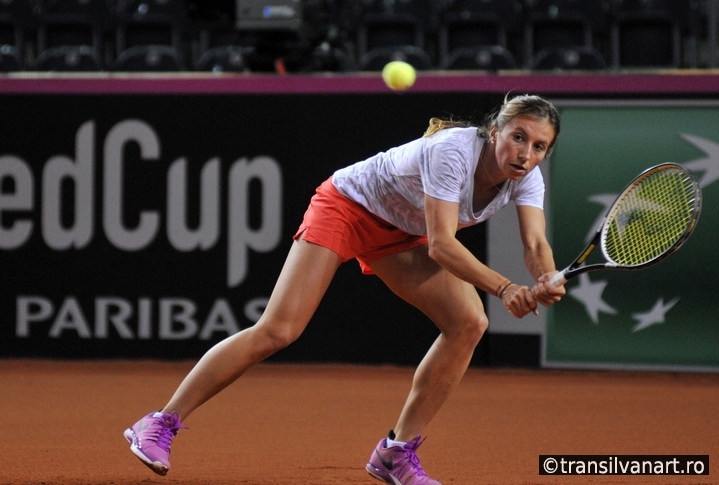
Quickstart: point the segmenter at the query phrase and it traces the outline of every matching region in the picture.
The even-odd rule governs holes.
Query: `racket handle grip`
[[[561,271],[557,273],[551,278],[550,279],[548,283],[551,285],[556,287],[564,285],[567,281],[565,277],[565,271]]]

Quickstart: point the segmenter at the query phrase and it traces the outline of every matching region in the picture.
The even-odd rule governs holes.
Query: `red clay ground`
[[[173,446],[173,467],[166,477],[155,476],[130,453],[121,432],[149,410],[161,407],[194,362],[75,362],[3,360],[0,366],[0,412],[4,430],[0,448],[0,484],[22,485],[149,484],[252,485],[378,484],[363,469],[378,439],[393,425],[413,376],[410,368],[333,365],[262,364],[185,420],[190,429],[181,431]],[[471,369],[455,394],[426,432],[428,438],[419,451],[426,470],[446,485],[509,484],[719,484],[719,375],[619,372]],[[602,476],[539,476],[537,459],[539,454],[709,454],[712,474],[700,477]]]

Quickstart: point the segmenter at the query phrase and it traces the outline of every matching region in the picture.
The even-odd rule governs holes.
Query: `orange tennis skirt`
[[[427,237],[411,235],[399,229],[376,216],[360,205],[341,194],[334,186],[331,177],[319,186],[311,200],[302,222],[293,239],[301,239],[327,248],[338,254],[343,262],[356,258],[364,274],[374,274],[368,265],[383,257],[410,249],[427,243]]]

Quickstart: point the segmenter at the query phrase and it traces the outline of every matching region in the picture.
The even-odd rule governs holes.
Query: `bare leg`
[[[411,390],[394,430],[398,441],[410,441],[420,434],[433,418],[458,384],[466,371],[476,346],[488,324],[482,303],[475,288],[446,271],[428,257],[426,245],[409,251],[383,258],[371,265],[374,272],[399,296],[425,313],[437,326],[441,332],[415,372]]]
[[[253,365],[263,360],[296,340],[306,327],[328,287],[340,263],[339,257],[329,249],[300,240],[294,242],[263,315],[255,325],[221,341],[207,352],[185,378],[162,411],[170,413],[175,411],[183,419],[187,418],[194,410],[236,380]]]

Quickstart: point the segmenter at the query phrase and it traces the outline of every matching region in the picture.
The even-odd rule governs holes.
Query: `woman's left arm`
[[[532,292],[536,300],[545,306],[555,303],[566,293],[563,286],[557,287],[548,284],[548,279],[556,272],[556,268],[552,250],[546,236],[546,222],[544,211],[536,207],[528,206],[517,206],[520,233],[524,251],[524,263],[531,275],[537,282]]]

